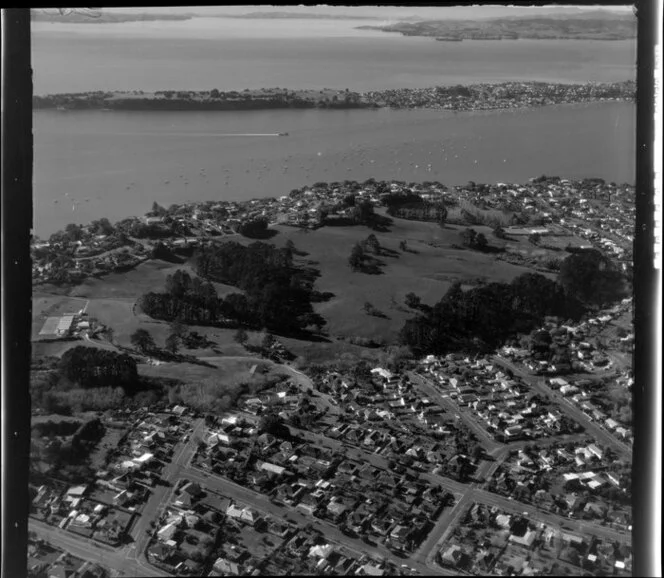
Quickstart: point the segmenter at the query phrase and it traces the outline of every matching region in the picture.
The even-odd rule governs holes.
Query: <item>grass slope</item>
[[[466,227],[449,225],[442,228],[436,224],[394,218],[388,232],[375,232],[365,226],[345,227],[326,227],[311,231],[279,225],[273,227],[277,234],[266,242],[282,247],[290,239],[297,249],[308,254],[294,258],[302,266],[311,265],[322,272],[315,285],[317,291],[334,293],[334,297],[326,302],[315,304],[315,308],[327,321],[328,342],[311,342],[284,338],[284,344],[294,353],[315,360],[373,355],[372,351],[348,343],[348,338],[361,337],[387,344],[394,343],[404,322],[417,313],[404,305],[405,295],[410,292],[417,294],[425,304],[433,305],[442,297],[452,283],[458,280],[466,287],[493,281],[507,282],[530,269],[497,260],[495,255],[452,247],[460,243],[459,233]],[[47,316],[75,312],[86,306],[89,314],[113,329],[116,343],[130,346],[130,335],[139,328],[147,328],[159,346],[163,345],[170,331],[169,323],[149,318],[134,307],[136,300],[147,291],[163,292],[167,276],[182,268],[195,276],[191,263],[177,264],[151,260],[126,273],[114,273],[99,279],[91,278],[67,291],[42,285],[33,297],[33,340]],[[381,274],[354,272],[348,267],[348,257],[354,244],[367,238],[373,232],[387,252],[380,256]],[[245,349],[233,341],[234,330],[191,326],[191,330],[209,338],[215,344],[203,350],[180,351],[200,356],[230,355],[237,356],[247,355]],[[535,247],[524,237],[499,240],[492,235],[489,227],[476,226],[474,230],[484,233],[491,246],[530,256],[541,252],[564,258],[565,253]],[[59,355],[76,344],[92,344],[78,341],[71,343],[33,343],[35,354]],[[368,315],[363,309],[367,301],[384,314],[385,318]],[[220,297],[240,290],[227,285],[215,284]],[[237,235],[234,239],[246,246],[255,241]],[[406,241],[408,250],[403,252],[399,247],[400,241]]]
[[[459,234],[465,227],[451,225],[441,228],[437,224],[395,219],[389,233],[375,233],[380,245],[389,250],[391,254],[378,257],[384,264],[380,275],[350,271],[347,259],[354,244],[365,239],[372,231],[366,227],[328,227],[304,233],[300,230],[279,226],[275,227],[280,233],[272,242],[281,246],[290,238],[298,249],[308,252],[307,256],[299,259],[317,261],[322,276],[316,282],[317,290],[333,292],[335,297],[324,303],[316,304],[316,310],[327,319],[329,335],[341,337],[359,336],[392,343],[405,321],[416,313],[404,306],[405,295],[411,291],[420,296],[423,302],[432,305],[442,297],[452,283],[458,280],[469,285],[475,284],[477,280],[507,282],[530,269],[496,260],[494,255],[450,247],[459,243]],[[362,306],[368,301],[388,317],[380,318],[366,314]],[[479,232],[484,232],[492,245],[501,246],[505,243],[490,237],[490,229],[486,227],[474,227]],[[409,251],[404,252],[399,249],[399,242],[406,240]],[[513,240],[514,245],[523,244]]]

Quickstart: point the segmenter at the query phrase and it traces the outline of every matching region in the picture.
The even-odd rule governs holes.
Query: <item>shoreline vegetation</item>
[[[82,110],[201,111],[288,109],[369,109],[390,108],[405,109],[426,108],[459,111],[510,109],[562,104],[586,103],[610,100],[634,101],[636,93],[636,83],[632,81],[610,83],[567,84],[540,82],[515,82],[431,87],[418,89],[410,88],[393,89],[360,93],[347,89],[291,90],[284,88],[268,88],[238,91],[183,91],[169,90],[153,92],[133,91],[103,91],[33,96],[33,109]]]

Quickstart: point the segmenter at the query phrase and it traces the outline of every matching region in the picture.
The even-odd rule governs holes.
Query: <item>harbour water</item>
[[[113,221],[148,211],[154,200],[164,205],[192,200],[235,199],[285,195],[294,188],[320,181],[364,180],[370,177],[414,181],[438,180],[446,184],[505,181],[519,182],[542,173],[579,177],[597,176],[621,182],[634,181],[635,106],[626,102],[588,105],[563,105],[531,110],[457,113],[428,110],[279,110],[228,112],[81,112],[39,111],[34,114],[34,199],[35,233],[44,237],[72,222],[85,223],[104,216]],[[105,90],[237,90],[278,86],[293,89],[349,88],[358,91],[504,81],[611,82],[635,79],[636,41],[539,40],[439,42],[429,39],[356,29],[368,21],[285,20],[196,18],[188,21],[72,24],[34,23],[32,29],[32,59],[35,94]],[[288,131],[284,138],[269,135]]]
[[[574,83],[623,81],[636,79],[636,41],[548,40],[521,40],[438,42],[431,38],[409,37],[376,31],[359,30],[354,26],[367,25],[365,21],[268,20],[238,20],[218,18],[197,18],[189,21],[111,24],[58,24],[38,23],[33,25],[32,56],[35,94],[100,90],[238,90],[271,87],[295,89],[349,88],[358,91],[511,81],[540,81]]]
[[[45,237],[72,222],[83,224],[105,216],[112,221],[147,212],[154,201],[166,205],[188,201],[221,199],[238,200],[287,194],[293,189],[319,181],[365,180],[370,177],[414,181],[437,180],[448,185],[476,182],[521,182],[544,173],[572,178],[601,177],[609,181],[633,183],[635,176],[635,105],[627,103],[610,102],[584,105],[563,105],[515,111],[461,112],[422,110],[336,110],[209,112],[81,112],[37,111],[34,116],[35,165],[34,190],[35,233]],[[286,131],[288,136],[273,136]]]

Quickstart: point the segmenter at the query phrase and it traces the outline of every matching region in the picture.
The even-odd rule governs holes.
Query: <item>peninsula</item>
[[[591,14],[542,18],[518,17],[481,20],[425,20],[417,22],[401,22],[381,26],[361,25],[358,29],[400,33],[404,36],[419,36],[430,37],[440,40],[499,40],[534,39],[538,40],[559,39],[590,40],[618,40],[635,39],[637,30],[636,19],[630,14],[620,15],[594,10]]]
[[[359,93],[347,89],[293,90],[282,88],[268,88],[226,92],[215,89],[208,91],[181,91],[169,90],[150,93],[141,91],[123,92],[118,91],[59,94],[32,97],[34,109],[80,110],[85,109],[122,110],[232,110],[338,108],[398,108],[402,109],[429,108],[463,111],[519,108],[568,103],[578,103],[611,100],[634,100],[637,87],[633,81],[606,84],[564,84],[540,82],[511,82],[495,84],[484,84],[394,89]]]

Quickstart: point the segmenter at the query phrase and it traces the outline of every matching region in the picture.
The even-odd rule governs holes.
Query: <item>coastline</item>
[[[124,92],[96,92],[57,94],[33,97],[33,109],[81,110],[200,111],[295,109],[416,109],[429,108],[460,111],[514,109],[551,105],[606,101],[630,101],[635,99],[636,85],[633,81],[611,83],[568,84],[537,82],[514,82],[461,86],[393,89],[360,93],[348,89],[294,90],[278,88],[223,92],[215,89],[210,91],[161,91],[146,93],[142,91]]]

